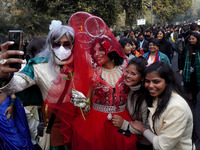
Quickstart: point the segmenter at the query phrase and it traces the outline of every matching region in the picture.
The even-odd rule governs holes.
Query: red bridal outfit
[[[129,137],[118,132],[119,128],[113,126],[111,118],[116,114],[127,120],[132,120],[128,112],[125,108],[125,105],[129,91],[128,87],[124,84],[123,75],[122,73],[127,64],[126,57],[122,48],[110,30],[102,19],[85,12],[78,12],[73,14],[69,20],[68,25],[74,29],[75,33],[75,39],[73,51],[74,61],[72,65],[68,66],[64,66],[50,90],[46,100],[46,103],[51,111],[56,114],[56,116],[60,118],[62,122],[60,125],[60,131],[64,136],[64,144],[71,143],[71,149],[74,150],[136,150],[136,146],[137,136],[133,134]],[[84,94],[86,98],[90,98],[90,110],[82,115],[81,109],[70,102],[70,92],[72,88]],[[122,58],[124,58],[123,65],[115,65],[113,69],[107,69],[102,66],[105,62],[99,63],[104,59],[96,57],[96,53],[101,53],[101,56],[105,56],[104,58],[108,55],[113,52]],[[63,80],[64,78],[68,78],[67,80]]]
[[[72,149],[77,150],[132,150],[136,149],[136,135],[130,134],[132,136],[128,137],[118,132],[119,128],[113,126],[112,121],[108,119],[109,115],[115,115],[115,114],[119,115],[123,118],[131,121],[130,117],[127,110],[125,108],[125,104],[127,97],[128,89],[125,85],[123,81],[123,75],[116,84],[114,89],[108,83],[104,81],[105,80],[100,78],[94,89],[94,94],[92,98],[91,110],[86,117],[85,121],[82,116],[75,118],[73,125],[72,148]],[[118,70],[115,67],[114,70]]]
[[[114,51],[121,57],[125,59],[126,57],[123,50],[117,41],[114,36],[101,18],[95,16],[89,15],[86,18],[86,14],[80,11],[70,18],[70,25],[74,28],[76,35],[83,34],[87,37],[82,45],[89,49],[91,54],[93,75],[92,82],[92,86],[93,90],[91,98],[91,110],[85,114],[86,121],[81,114],[75,118],[72,125],[73,132],[72,139],[72,149],[75,150],[136,150],[136,144],[137,136],[132,134],[128,137],[118,132],[119,128],[113,126],[112,120],[109,120],[112,116],[116,114],[127,120],[131,120],[128,112],[125,108],[125,105],[129,91],[128,87],[124,83],[122,71],[125,66],[126,68],[126,59],[122,65],[116,66],[112,69],[107,69],[102,66],[104,62],[98,64],[98,61],[102,62],[101,58],[95,58],[95,54],[99,53],[103,53],[107,58],[107,54]],[[78,41],[83,41],[81,37]],[[100,52],[101,49],[104,50]]]

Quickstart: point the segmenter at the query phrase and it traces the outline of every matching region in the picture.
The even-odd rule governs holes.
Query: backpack
[[[182,41],[182,38],[178,38],[175,43],[176,49],[175,51],[179,54],[182,54],[183,50],[185,46],[185,41]]]
[[[182,54],[183,50],[185,47],[185,42],[189,37],[191,35],[188,35],[182,42],[182,38],[178,38],[175,43],[176,48],[175,49],[175,50],[178,54]]]

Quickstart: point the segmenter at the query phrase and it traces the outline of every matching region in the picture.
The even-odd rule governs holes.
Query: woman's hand
[[[15,50],[7,50],[10,45],[14,44],[14,42],[9,41],[7,42],[2,44],[1,47],[0,64],[0,78],[3,79],[8,79],[11,75],[13,72],[17,72],[20,70],[15,68],[11,68],[10,69],[9,64],[14,63],[18,63],[22,64],[26,62],[21,59],[17,58],[12,58],[13,55],[24,55],[24,52],[23,51]]]
[[[117,115],[114,115],[112,119],[112,122],[115,127],[121,128],[121,127],[123,124],[123,120],[124,120],[121,116]]]
[[[184,70],[179,70],[179,74],[182,75],[183,71]]]
[[[135,120],[136,121],[131,121],[130,124],[133,128],[143,133],[144,133],[144,132],[146,129],[143,124],[142,122]]]
[[[7,115],[7,120],[10,120],[10,118],[13,118],[13,106],[9,106],[6,110],[4,114],[5,115]]]

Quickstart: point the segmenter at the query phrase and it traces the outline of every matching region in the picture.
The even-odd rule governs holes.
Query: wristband
[[[14,107],[15,103],[16,98],[15,100],[15,98],[10,98],[10,106]]]

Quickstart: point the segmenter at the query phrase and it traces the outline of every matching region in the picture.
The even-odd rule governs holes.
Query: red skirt
[[[100,112],[93,109],[91,109],[91,110],[86,117],[85,121],[82,116],[80,116],[76,117],[73,123],[72,148],[72,150],[136,150],[136,146],[137,136],[133,134],[132,133],[130,137],[128,137],[118,132],[119,128],[113,126],[112,121],[107,120],[108,113]],[[127,110],[122,111],[124,112],[117,113],[113,113],[112,116],[116,114],[129,121],[131,120],[131,119]]]

